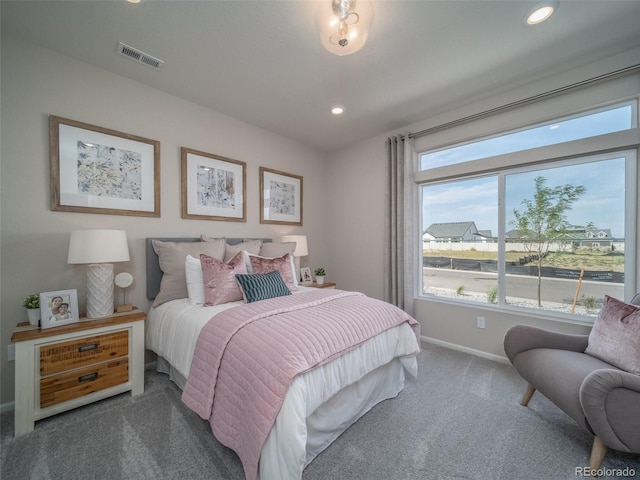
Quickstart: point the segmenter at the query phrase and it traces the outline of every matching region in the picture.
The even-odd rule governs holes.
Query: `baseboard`
[[[3,413],[13,411],[15,410],[15,402],[11,401],[12,402],[8,402],[1,404],[0,405],[0,413]]]
[[[509,360],[503,356],[493,354],[479,350],[448,342],[429,337],[421,336],[421,341],[422,341],[454,350],[461,351],[473,355],[502,363],[509,364]]]

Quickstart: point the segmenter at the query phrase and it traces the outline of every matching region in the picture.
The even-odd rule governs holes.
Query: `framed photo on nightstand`
[[[307,286],[312,284],[313,283],[311,275],[311,271],[310,268],[306,267],[302,267],[300,270],[301,280],[302,285],[306,285]]]
[[[65,290],[40,293],[41,319],[41,328],[45,329],[79,322],[78,301],[77,292],[76,288],[71,290]]]

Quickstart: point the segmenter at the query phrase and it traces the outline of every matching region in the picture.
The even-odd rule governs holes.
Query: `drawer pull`
[[[94,372],[94,373],[89,374],[78,377],[78,381],[79,383],[96,379],[98,376],[98,372]]]
[[[91,344],[83,345],[78,348],[78,352],[84,352],[97,349],[99,345],[99,343],[93,343]]]

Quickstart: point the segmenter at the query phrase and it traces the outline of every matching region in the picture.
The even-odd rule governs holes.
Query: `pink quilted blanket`
[[[182,399],[187,406],[209,421],[216,438],[238,454],[242,462],[247,480],[255,480],[262,447],[280,409],[288,388],[295,376],[341,355],[379,333],[408,321],[419,339],[419,324],[405,312],[394,306],[358,293],[335,290],[318,290],[310,292],[242,305],[217,314],[203,328],[199,337]]]

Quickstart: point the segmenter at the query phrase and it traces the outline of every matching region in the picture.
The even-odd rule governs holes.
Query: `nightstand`
[[[335,289],[336,287],[336,283],[330,282],[326,282],[322,284],[318,284],[314,282],[310,286],[314,288],[318,288]]]
[[[33,431],[35,421],[130,390],[134,396],[144,392],[144,323],[147,314],[135,308],[132,312],[116,313],[112,316],[98,319],[88,319],[81,317],[78,323],[43,330],[27,323],[18,324],[10,341],[15,344],[15,437]]]

